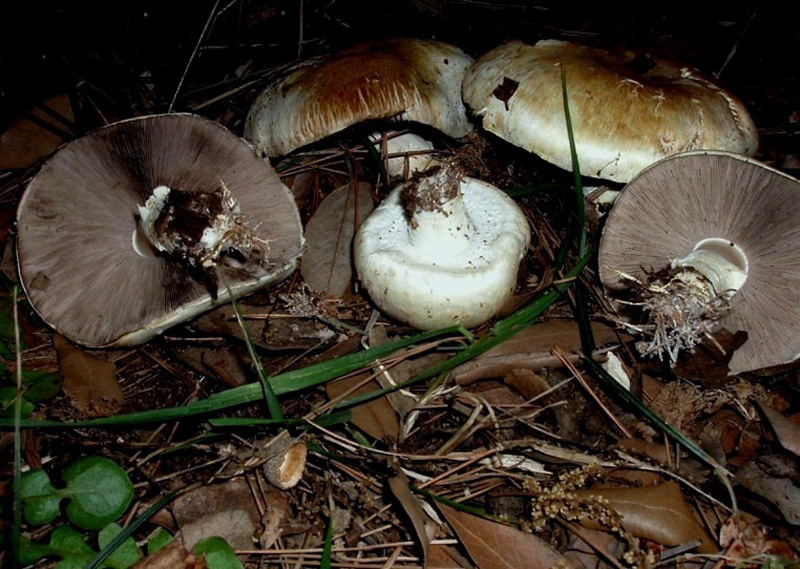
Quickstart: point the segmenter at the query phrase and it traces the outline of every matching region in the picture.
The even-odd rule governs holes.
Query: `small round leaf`
[[[57,492],[53,487],[46,472],[42,470],[34,470],[22,475],[20,486],[20,494],[23,506],[23,516],[27,522],[33,525],[42,525],[52,522],[59,513],[59,505],[60,499]]]
[[[61,493],[70,498],[66,513],[71,522],[84,529],[99,530],[122,515],[129,506],[133,496],[133,486],[124,470],[109,459],[94,456],[78,460],[65,470],[62,477],[67,486]]]

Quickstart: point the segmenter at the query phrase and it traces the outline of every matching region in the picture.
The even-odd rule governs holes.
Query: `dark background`
[[[797,135],[800,106],[800,37],[795,2],[783,4],[762,2],[639,2],[591,3],[473,0],[401,0],[383,1],[309,0],[220,0],[208,31],[182,85],[174,110],[194,110],[197,104],[221,97],[218,103],[206,104],[199,112],[216,118],[228,110],[242,116],[257,87],[225,97],[225,93],[277,66],[373,38],[403,35],[438,39],[456,44],[475,57],[508,39],[519,39],[531,43],[542,38],[560,38],[617,50],[629,49],[677,60],[712,76],[723,70],[717,80],[746,103],[762,133],[762,159],[781,165],[782,157],[798,152]],[[166,111],[215,3],[211,1],[164,1],[156,2],[14,2],[4,8],[0,28],[0,128],[48,96],[69,89],[87,96],[113,118]],[[91,117],[77,121],[77,131],[93,127]]]

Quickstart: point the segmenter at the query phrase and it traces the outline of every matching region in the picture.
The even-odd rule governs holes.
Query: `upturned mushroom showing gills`
[[[282,279],[295,269],[303,242],[300,217],[290,192],[282,185],[273,169],[244,141],[217,123],[195,115],[173,114],[130,119],[102,128],[64,146],[44,164],[23,193],[18,210],[18,261],[21,280],[31,304],[44,321],[71,340],[92,347],[124,346],[144,342],[172,325],[188,319],[234,296],[243,295]]]
[[[463,176],[451,165],[437,165],[426,171],[418,173],[406,184],[395,188],[361,225],[354,242],[354,262],[360,280],[379,309],[392,317],[420,329],[427,330],[458,324],[468,327],[478,326],[492,317],[511,296],[515,287],[519,264],[529,247],[530,231],[527,219],[515,202],[499,189],[478,180]]]
[[[649,336],[642,349],[674,362],[681,350],[690,349],[720,326],[731,332],[744,331],[749,335],[745,343],[734,353],[729,365],[731,374],[783,365],[796,360],[800,352],[800,181],[753,160],[732,153],[699,151],[669,157],[644,170],[622,190],[606,222],[598,253],[599,275],[611,298],[620,298],[625,291],[638,290],[634,303],[643,310],[643,324],[630,326]]]
[[[357,45],[332,54],[301,63],[289,69],[270,83],[254,102],[246,120],[245,135],[266,157],[280,156],[362,122],[375,119],[388,119],[416,122],[431,126],[451,137],[458,138],[467,134],[471,128],[461,96],[461,84],[465,71],[472,63],[472,58],[455,46],[432,40],[397,38]]]
[[[663,158],[683,151],[717,149],[752,156],[758,148],[757,131],[744,105],[736,98],[690,69],[665,62],[646,59],[641,73],[636,71],[639,60],[629,60],[606,51],[558,40],[542,40],[532,46],[516,41],[499,46],[479,58],[464,76],[463,97],[468,107],[481,118],[486,130],[515,145],[535,153],[545,160],[567,170],[573,170],[563,108],[561,68],[565,70],[575,143],[583,175],[626,183],[645,167]]]

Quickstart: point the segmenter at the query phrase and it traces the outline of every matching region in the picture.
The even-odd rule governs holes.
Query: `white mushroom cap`
[[[395,188],[366,220],[357,233],[354,245],[354,261],[360,280],[377,306],[388,315],[423,330],[440,328],[458,323],[468,327],[477,326],[491,318],[511,296],[515,286],[519,264],[529,245],[530,231],[527,219],[514,201],[497,188],[475,179],[464,177],[457,184],[461,194],[450,201],[434,200],[433,209],[402,202],[401,194],[409,185]],[[441,180],[435,176],[418,183],[437,184]]]
[[[721,152],[697,151],[669,157],[646,169],[622,190],[606,221],[598,253],[599,275],[610,296],[616,297],[630,286],[619,277],[621,272],[646,281],[647,273],[664,269],[677,259],[676,266],[692,265],[715,284],[718,295],[730,290],[729,309],[717,322],[731,332],[746,331],[749,339],[733,354],[729,367],[732,374],[786,364],[800,356],[800,181],[755,161],[735,154]],[[713,274],[704,267],[715,255],[723,258],[716,268],[739,267],[730,276]],[[695,259],[698,252],[703,253],[700,260]]]
[[[608,52],[563,41],[543,40],[532,46],[516,41],[498,47],[479,58],[465,76],[463,86],[464,101],[476,115],[483,116],[483,128],[507,141],[535,153],[547,161],[567,170],[573,170],[563,107],[561,67],[565,66],[572,125],[582,172],[586,175],[626,183],[642,169],[664,157],[684,151],[707,149],[725,150],[752,156],[758,147],[757,130],[743,104],[733,96],[691,70],[660,62],[642,75],[631,70],[623,58]]]
[[[433,127],[454,138],[465,136],[471,128],[461,97],[461,83],[465,72],[474,60],[457,47],[437,41],[413,39],[389,39],[358,45],[293,67],[267,87],[255,101],[247,117],[244,134],[265,156],[280,156],[366,120],[391,118],[422,123]]]
[[[412,132],[399,133],[395,131],[389,131],[385,133],[373,133],[368,139],[381,148],[385,139],[386,166],[387,174],[390,179],[401,179],[425,170],[430,166],[435,158],[432,152],[434,147],[431,142]]]
[[[256,154],[251,146],[219,124],[195,115],[169,114],[127,120],[102,128],[64,146],[42,166],[23,194],[18,209],[18,262],[22,284],[32,305],[44,321],[71,340],[92,347],[122,346],[143,342],[176,324],[230,299],[226,285],[236,297],[282,279],[294,270],[303,244],[301,221],[294,200],[269,164]],[[158,253],[141,226],[139,208],[167,198],[171,190],[190,203],[206,204],[222,200],[235,211],[236,223],[246,225],[249,238],[267,253],[250,262],[247,258],[208,256],[219,285],[216,298],[207,285],[196,278],[203,267],[191,266],[172,255]],[[202,242],[203,227],[198,227],[196,244]],[[185,244],[179,232],[170,235]]]

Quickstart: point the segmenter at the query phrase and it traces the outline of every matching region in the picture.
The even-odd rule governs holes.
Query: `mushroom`
[[[573,132],[582,170],[585,175],[626,183],[642,169],[664,157],[683,151],[706,149],[725,150],[752,156],[757,148],[757,131],[743,104],[737,99],[690,69],[661,61],[647,60],[654,66],[641,74],[634,71],[638,63],[605,51],[563,41],[543,40],[532,46],[516,41],[499,46],[478,59],[464,76],[463,99],[473,112],[482,117],[483,128],[503,139],[525,149],[566,170],[573,170],[563,108],[561,66],[565,66]]]
[[[354,261],[360,280],[379,309],[397,319],[424,330],[459,324],[469,327],[477,326],[494,316],[514,291],[519,264],[529,246],[530,231],[527,219],[513,200],[500,190],[484,182],[463,176],[451,164],[437,165],[412,177],[411,181],[394,189],[363,223],[354,239]]]
[[[280,156],[361,122],[373,119],[393,119],[422,123],[433,127],[454,138],[465,136],[471,128],[461,97],[461,84],[463,76],[473,59],[457,47],[437,41],[401,38],[376,41],[351,47],[292,67],[266,87],[253,104],[246,120],[244,135],[267,157]]]
[[[21,282],[32,305],[44,321],[71,340],[92,347],[124,346],[143,342],[175,324],[188,319],[215,305],[278,281],[294,271],[303,243],[299,214],[289,191],[282,185],[273,169],[244,141],[217,123],[195,115],[171,114],[125,120],[93,132],[64,146],[43,165],[24,192],[18,208],[18,260]]]
[[[599,275],[610,296],[617,299],[630,288],[639,289],[648,321],[643,328],[653,336],[645,350],[675,361],[680,350],[690,349],[717,327],[747,332],[748,340],[734,353],[729,365],[732,374],[781,365],[795,360],[800,353],[800,181],[746,157],[719,151],[696,151],[668,157],[643,171],[622,190],[605,224],[598,253]]]
[[[437,162],[433,155],[434,146],[431,142],[412,132],[399,133],[395,131],[373,133],[369,138],[370,142],[378,146],[386,157],[386,172],[389,179],[406,179],[415,172],[422,172]]]

